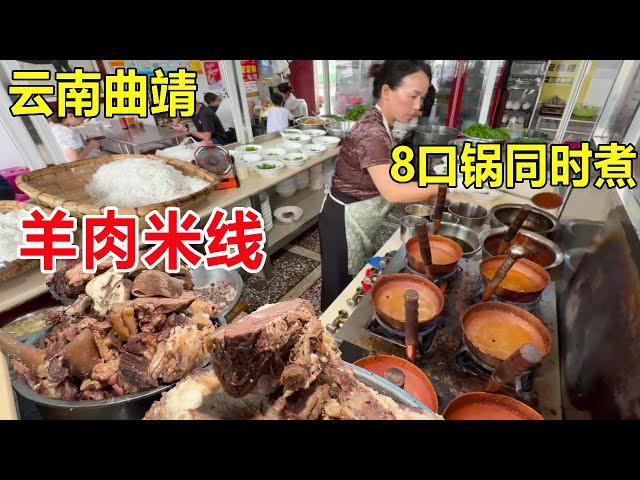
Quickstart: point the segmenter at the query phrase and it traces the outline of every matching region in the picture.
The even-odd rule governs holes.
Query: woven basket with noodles
[[[11,262],[0,263],[0,283],[4,282],[22,273],[35,268],[39,265],[39,260],[32,259],[22,260],[18,259]],[[14,201],[0,201],[0,213],[6,213],[19,210],[29,210],[36,205]],[[43,209],[48,214],[52,212],[47,209]]]
[[[20,189],[39,203],[52,208],[61,207],[69,210],[72,215],[80,218],[85,215],[90,214],[96,215],[104,212],[104,208],[111,205],[96,205],[84,187],[90,182],[93,175],[102,165],[119,160],[144,157],[171,165],[185,175],[196,177],[209,182],[209,186],[197,192],[165,202],[131,208],[118,208],[119,213],[143,217],[155,209],[162,212],[168,207],[174,206],[183,209],[188,209],[199,202],[218,186],[219,180],[217,176],[201,168],[180,160],[170,159],[152,155],[136,155],[114,154],[80,160],[66,164],[47,167],[18,177],[16,184]]]

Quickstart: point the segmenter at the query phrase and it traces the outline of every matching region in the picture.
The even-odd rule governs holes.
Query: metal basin
[[[479,228],[484,224],[489,214],[486,208],[478,204],[462,202],[453,202],[449,207],[449,211],[454,214],[459,218],[460,224],[472,228]]]
[[[439,235],[454,241],[461,247],[463,252],[462,257],[465,258],[471,258],[481,249],[481,244],[477,233],[472,229],[459,224],[455,224],[446,222],[442,222],[440,228]]]
[[[588,254],[592,253],[592,248],[577,247],[579,248],[575,248],[567,250],[564,255],[564,259],[567,266],[572,273],[576,272],[583,258]]]
[[[414,146],[427,145],[446,145],[458,136],[459,132],[458,130],[450,127],[435,125],[428,125],[426,126],[418,126],[414,131]]]
[[[241,297],[244,285],[241,276],[235,271],[228,271],[220,268],[211,270],[208,270],[202,265],[197,268],[190,271],[194,282],[194,288],[203,288],[220,281],[225,281],[231,284],[236,290],[236,295],[230,303],[220,314],[221,316],[225,316],[235,308]]]
[[[436,196],[435,196],[423,202],[427,205],[434,209],[435,209],[437,198]],[[448,208],[451,204],[452,203],[450,199],[446,198],[445,201],[445,210],[448,209]]]
[[[559,221],[552,215],[542,210],[535,207],[531,207],[531,211],[523,225],[522,228],[551,238],[553,234],[557,232],[560,227]],[[493,207],[489,212],[490,223],[492,227],[510,226],[514,218],[521,208],[521,204],[501,204]]]
[[[334,122],[330,122],[325,125],[325,129],[329,135],[337,137],[342,139],[346,138],[348,134],[353,127],[357,123],[353,121],[336,121]]]
[[[600,222],[585,220],[568,220],[563,226],[563,244],[571,248],[582,247],[587,247],[591,246],[598,241],[599,236],[604,232],[604,223]]]
[[[544,236],[522,229],[517,234],[527,238],[532,241],[530,245],[526,247],[527,253],[526,258],[535,262],[542,266],[548,271],[560,265],[564,261],[564,256],[560,247],[555,243]],[[483,258],[488,258],[496,254],[491,247],[494,242],[496,251],[501,238],[507,231],[509,227],[503,226],[504,227],[493,228],[482,232],[479,237],[479,241],[482,248],[482,254]],[[535,256],[544,257],[548,257],[543,260]]]
[[[59,420],[111,420],[142,419],[152,402],[159,398],[162,392],[171,388],[176,382],[160,386],[151,390],[98,401],[72,401],[49,398],[34,391],[20,378],[14,378],[12,371],[12,385],[15,391],[22,397],[34,403],[39,413],[44,419]],[[37,345],[41,337],[45,335],[51,328],[47,328],[32,336],[26,343],[32,345]]]
[[[460,219],[455,215],[449,212],[443,212],[441,220],[441,222],[445,222],[453,224],[457,224],[460,223]],[[429,221],[433,222],[434,220],[433,214],[429,216]]]
[[[410,204],[405,207],[405,212],[409,215],[423,217],[428,217],[432,214],[433,210],[430,206],[423,204]]]

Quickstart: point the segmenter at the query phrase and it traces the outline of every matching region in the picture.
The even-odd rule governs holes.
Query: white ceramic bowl
[[[246,145],[240,146],[235,149],[237,150],[244,153],[257,153],[264,148],[260,145],[252,144],[248,144]]]
[[[288,128],[278,131],[283,138],[286,135],[302,135],[303,131],[299,129],[291,128]]]
[[[294,206],[284,206],[274,210],[273,214],[277,220],[283,223],[293,223],[301,219],[303,215],[303,211],[300,207]]]
[[[325,136],[328,133],[324,130],[320,129],[306,129],[303,133],[311,137]]]
[[[253,165],[262,160],[262,157],[260,153],[245,153],[243,154],[242,155],[242,161],[243,161],[248,165]]]
[[[261,176],[266,177],[274,177],[284,168],[284,164],[280,161],[274,160],[261,160],[253,165],[254,170]],[[276,168],[265,169],[267,168],[259,168],[267,164],[274,165]]]
[[[260,151],[260,154],[264,160],[281,160],[283,156],[287,153],[287,150],[283,148],[267,148]]]
[[[317,156],[325,152],[326,150],[326,146],[318,144],[312,144],[308,145],[304,145],[301,147],[301,151],[309,156]]]
[[[307,154],[300,152],[290,152],[283,156],[282,162],[289,168],[294,169],[300,169],[304,167],[308,162],[308,158]]]
[[[312,143],[322,145],[327,147],[331,146],[335,146],[339,144],[340,142],[340,138],[331,136],[322,136],[318,137],[315,137],[312,139]]]
[[[284,149],[288,152],[294,152],[301,151],[302,144],[298,142],[297,142],[286,141],[282,144]]]
[[[288,135],[286,134],[281,137],[286,141],[303,144],[308,144],[311,140],[311,136],[304,134],[298,134]]]

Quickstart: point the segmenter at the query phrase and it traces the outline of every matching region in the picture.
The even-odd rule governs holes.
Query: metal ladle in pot
[[[418,336],[419,325],[418,320],[418,306],[419,295],[415,290],[409,289],[404,293],[405,307],[405,345],[407,358],[413,362],[417,356],[417,351],[419,343]]]
[[[437,199],[433,217],[434,221],[434,227],[433,234],[437,235],[440,229],[441,222],[443,213],[445,206],[447,191],[447,185],[439,185],[438,190]]]
[[[415,227],[416,235],[418,239],[421,255],[424,266],[424,273],[431,279],[431,275],[430,268],[432,264],[432,257],[429,238],[428,226],[426,222],[424,221],[416,223]]]
[[[536,366],[540,362],[542,358],[540,351],[535,345],[529,343],[523,345],[503,361],[493,372],[485,388],[485,392],[493,393],[498,392],[503,385],[507,385],[514,381],[520,375]]]
[[[511,268],[515,264],[517,260],[525,256],[526,251],[524,247],[520,245],[514,245],[509,250],[508,256],[487,285],[483,293],[482,300],[484,302],[489,300],[492,296],[497,288],[504,279]]]
[[[505,233],[500,243],[497,251],[497,255],[501,255],[505,252],[508,247],[510,243],[515,237],[517,233],[520,229],[526,220],[528,216],[531,211],[531,207],[528,205],[522,205],[521,209],[515,217],[514,217],[512,222],[508,229]]]

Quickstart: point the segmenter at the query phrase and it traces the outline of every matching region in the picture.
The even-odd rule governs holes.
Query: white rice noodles
[[[160,161],[140,157],[116,161],[103,165],[95,172],[85,190],[97,204],[109,206],[126,207],[136,207],[169,201],[201,190],[210,185],[209,182],[184,174],[172,166]]]
[[[9,262],[16,260],[18,256],[17,252],[18,248],[22,243],[23,234],[20,228],[20,223],[22,219],[28,217],[28,210],[19,210],[5,213],[0,213],[0,263]]]

